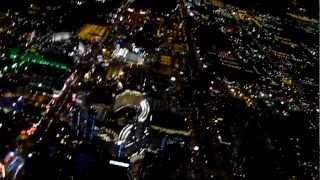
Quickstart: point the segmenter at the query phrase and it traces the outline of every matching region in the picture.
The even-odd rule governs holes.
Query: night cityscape
[[[319,180],[319,1],[313,0],[132,0],[6,0],[0,2],[0,180],[299,180]]]

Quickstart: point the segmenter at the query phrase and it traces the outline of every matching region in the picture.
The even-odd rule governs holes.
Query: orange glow
[[[6,174],[5,173],[5,167],[1,162],[0,164],[0,176],[1,178],[5,178]]]

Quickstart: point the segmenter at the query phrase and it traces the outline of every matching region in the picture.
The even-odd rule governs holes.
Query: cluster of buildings
[[[319,46],[315,40],[319,32],[319,21],[291,13],[279,16],[248,10],[225,4],[221,1],[192,1],[162,2],[168,6],[150,7],[142,0],[122,2],[111,10],[104,8],[107,4],[111,6],[118,4],[110,1],[81,1],[64,2],[60,5],[39,5],[31,3],[25,10],[4,12],[0,18],[0,147],[0,177],[16,179],[21,176],[26,179],[96,179],[103,177],[114,179],[265,179],[316,179],[318,170],[317,156],[319,100],[318,68]]]

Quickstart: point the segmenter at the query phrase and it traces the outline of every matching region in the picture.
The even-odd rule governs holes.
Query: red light
[[[23,129],[20,133],[20,135],[26,135],[28,133],[24,130]]]

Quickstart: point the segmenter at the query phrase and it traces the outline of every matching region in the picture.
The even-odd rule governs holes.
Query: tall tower
[[[94,133],[95,129],[96,119],[96,112],[95,114],[94,110],[87,110],[79,108],[77,108],[73,113],[73,115],[72,120],[73,118],[72,124],[73,128],[72,126],[74,132],[77,137],[82,138],[86,140],[92,140],[94,136],[95,132]]]

